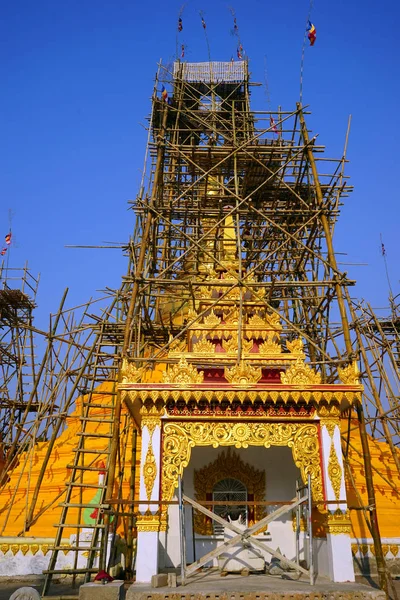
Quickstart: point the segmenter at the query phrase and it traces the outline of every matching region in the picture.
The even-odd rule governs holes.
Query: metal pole
[[[297,506],[296,509],[295,513],[296,533],[296,563],[299,564],[300,558],[300,539],[299,541],[300,535],[300,506]],[[299,483],[297,479],[296,481],[296,499],[298,500],[300,497]]]
[[[308,526],[309,548],[309,567],[310,581],[310,585],[314,585],[314,565],[313,546],[312,523],[312,505],[311,482],[311,476],[312,475],[308,474]]]
[[[181,568],[181,585],[185,586],[186,555],[185,548],[185,524],[184,511],[183,498],[182,479],[180,475],[178,478],[178,491],[179,513],[180,537],[180,546]]]

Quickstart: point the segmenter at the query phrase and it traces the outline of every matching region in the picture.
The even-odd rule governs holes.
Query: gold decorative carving
[[[368,544],[362,544],[359,546],[360,550],[360,551],[364,556],[367,555],[368,551]]]
[[[314,502],[323,502],[323,489],[320,463],[318,429],[317,424],[283,423],[271,422],[267,423],[197,422],[192,421],[183,423],[165,422],[163,432],[162,498],[167,501],[171,500],[178,481],[178,476],[183,474],[183,470],[189,463],[192,447],[197,446],[211,446],[215,448],[221,446],[233,446],[237,448],[253,446],[269,447],[274,446],[287,446],[291,448],[295,465],[299,467],[303,481],[306,482],[309,473],[311,477]]]
[[[25,543],[26,544],[21,544],[20,549],[23,555],[25,556],[29,550],[29,545]]]
[[[359,548],[358,545],[359,544],[351,544],[351,549],[353,556],[356,556],[357,553]]]
[[[299,356],[295,363],[284,372],[280,372],[281,381],[283,384],[290,385],[317,385],[321,383],[321,374],[313,370],[309,365],[305,364],[304,360]]]
[[[238,341],[236,336],[234,336],[230,338],[222,341],[222,346],[226,353],[230,355],[237,355],[238,351]]]
[[[228,355],[238,355],[238,341],[237,336],[232,336],[231,338],[222,341],[222,346]],[[247,340],[242,340],[242,351],[249,354],[253,346],[253,340],[245,341]]]
[[[328,433],[332,440],[334,433],[335,428],[339,423],[335,420],[329,419],[325,419],[320,421],[321,425],[325,426],[327,429]]]
[[[203,322],[206,327],[212,328],[216,327],[221,324],[221,318],[216,315],[212,309],[209,315],[205,317]]]
[[[142,428],[147,426],[151,438],[156,426],[160,426],[161,422],[161,418],[165,412],[164,406],[159,410],[154,404],[148,409],[144,404],[140,410],[140,412],[142,419],[141,424]]]
[[[286,346],[290,353],[294,354],[295,355],[304,356],[303,344],[302,339],[298,338],[291,341],[287,340],[286,342]]]
[[[41,545],[41,549],[44,557],[45,556],[48,552],[50,548],[50,545],[48,544],[43,544]]]
[[[150,438],[145,460],[143,467],[143,475],[146,491],[148,501],[150,501],[153,488],[156,477],[157,472],[157,468],[156,461],[153,451],[151,438]]]
[[[268,323],[261,317],[257,314],[255,314],[248,320],[248,325],[251,327],[264,329],[268,327]]]
[[[353,362],[342,368],[338,367],[339,378],[342,383],[346,385],[360,385],[360,375],[358,367],[357,361],[353,361]]]
[[[343,534],[350,535],[351,531],[351,524],[349,510],[347,510],[344,512],[338,509],[333,513],[328,512],[327,519],[327,533],[334,535]],[[363,546],[360,546],[361,551]]]
[[[265,470],[259,470],[242,461],[238,454],[234,452],[228,447],[227,451],[220,454],[215,461],[210,463],[201,469],[194,471],[194,479],[195,499],[199,502],[205,502],[212,493],[215,485],[222,479],[232,477],[239,480],[246,486],[248,494],[253,496],[255,502],[262,502],[265,498]],[[213,533],[212,521],[199,511],[195,511],[194,516],[194,528],[196,532],[202,535],[209,535]],[[265,509],[261,506],[257,506],[251,511],[249,507],[249,526],[265,517]]]
[[[339,501],[340,495],[341,486],[342,478],[342,469],[339,463],[334,444],[333,440],[331,440],[331,444],[330,453],[328,461],[328,473],[331,484],[335,495],[335,499]]]
[[[153,514],[148,509],[145,513],[137,516],[136,522],[137,532],[156,532],[160,531],[160,526],[161,524],[160,519],[160,515],[159,511]]]
[[[170,337],[169,349],[168,356],[170,357],[180,355],[187,350],[187,342],[186,338],[182,339],[180,338],[173,340],[172,335]]]
[[[30,549],[33,555],[36,555],[39,550],[39,544],[32,544],[30,547]]]
[[[122,364],[121,370],[122,378],[122,384],[132,383],[136,383],[140,382],[143,374],[144,370],[143,368],[136,368],[134,363],[125,358],[124,357]]]
[[[163,374],[163,382],[165,383],[177,385],[185,387],[194,384],[202,383],[204,379],[204,372],[202,371],[198,372],[195,366],[188,364],[185,358],[181,358],[179,363],[171,367],[165,372]]]
[[[215,347],[213,343],[209,340],[206,338],[201,337],[197,343],[193,345],[193,352],[197,354],[203,354],[208,356],[208,355],[216,353],[215,352]]]
[[[393,556],[396,557],[399,551],[399,546],[397,545],[390,545],[390,550]]]
[[[384,556],[386,556],[388,554],[389,550],[389,545],[387,544],[382,544],[382,551]]]
[[[332,440],[333,439],[335,427],[338,426],[340,429],[340,419],[339,421],[340,411],[339,406],[333,404],[328,407],[327,405],[320,406],[317,413],[320,418],[320,422],[321,426],[325,426]]]
[[[0,547],[1,552],[4,554],[5,554],[9,551],[10,547],[10,545],[8,544],[1,544]]]
[[[226,324],[231,325],[237,325],[239,318],[239,311],[237,307],[233,308],[229,311],[230,312],[224,313],[224,320]]]
[[[231,368],[225,367],[224,372],[225,377],[231,385],[238,386],[243,386],[245,387],[257,384],[257,382],[261,379],[262,375],[262,371],[260,367],[253,367],[247,362],[242,360],[239,364]]]
[[[369,545],[369,549],[373,556],[375,556],[375,548],[374,544],[370,544],[372,545]]]
[[[259,346],[259,353],[262,355],[272,355],[281,354],[282,352],[282,348],[280,344],[270,339],[269,339],[263,343]]]
[[[14,556],[16,555],[19,549],[19,544],[11,544],[10,548]]]
[[[282,326],[280,322],[280,317],[278,313],[267,313],[265,317],[265,319],[268,325],[274,329],[279,331],[282,330]]]

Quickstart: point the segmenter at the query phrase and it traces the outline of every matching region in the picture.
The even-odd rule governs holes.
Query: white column
[[[160,499],[160,474],[161,452],[161,425],[160,414],[154,407],[148,410],[144,406],[141,411],[142,417],[142,440],[140,470],[140,485],[139,500],[156,501]],[[137,529],[136,582],[150,582],[152,576],[158,573],[158,557],[160,518],[158,506],[144,503],[139,505],[139,515],[137,519]]]
[[[325,488],[325,501],[335,501],[338,503],[327,505],[328,512],[327,519],[327,546],[329,566],[329,575],[333,582],[355,581],[352,552],[351,551],[351,531],[350,522],[346,499],[346,494],[339,422],[335,419],[321,419],[322,460]],[[344,502],[337,502],[339,500],[344,500]]]

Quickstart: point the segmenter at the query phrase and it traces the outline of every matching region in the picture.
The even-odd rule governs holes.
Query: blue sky
[[[10,266],[19,267],[28,262],[33,274],[41,273],[37,325],[46,326],[48,312],[56,310],[65,286],[70,288],[69,306],[83,302],[107,286],[118,287],[127,265],[119,250],[81,250],[64,248],[69,244],[87,245],[127,241],[133,230],[133,213],[128,210],[127,200],[135,197],[139,186],[146,141],[145,127],[158,59],[173,61],[176,45],[176,23],[182,3],[116,0],[112,3],[84,0],[67,2],[14,0],[3,3],[0,40],[2,93],[0,97],[1,130],[0,237],[8,231],[10,210],[14,237],[9,257]],[[306,47],[303,100],[313,112],[307,123],[327,149],[326,156],[341,156],[349,113],[353,116],[349,145],[347,173],[356,189],[346,201],[335,235],[336,251],[349,253],[341,262],[369,263],[367,267],[342,266],[358,283],[352,294],[368,299],[374,306],[386,305],[387,287],[379,237],[383,235],[393,288],[398,292],[397,240],[399,233],[396,144],[400,132],[396,109],[400,95],[398,34],[399,6],[392,0],[383,3],[347,1],[325,2],[314,0],[311,18],[317,29],[317,42],[313,48]],[[207,48],[198,12],[203,10],[213,60],[229,60],[237,51],[229,5],[235,10],[243,47],[249,60],[253,79],[264,84],[253,93],[253,109],[292,110],[299,97],[299,72],[304,29],[309,7],[308,1],[294,0],[274,4],[260,0],[249,0],[237,4],[206,0],[186,3],[182,15],[184,28],[179,40],[185,44],[187,61],[207,60]],[[270,101],[268,105],[264,82],[268,82]]]

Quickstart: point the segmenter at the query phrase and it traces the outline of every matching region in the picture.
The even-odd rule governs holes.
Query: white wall
[[[266,480],[265,501],[282,501],[291,500],[295,495],[295,487],[296,481],[300,476],[300,470],[294,465],[291,449],[284,447],[275,447],[269,448],[252,447],[245,449],[232,449],[240,458],[244,462],[260,470],[266,470]],[[180,563],[179,518],[177,506],[169,506],[169,526],[167,534],[160,536],[160,567],[177,567]],[[295,559],[295,537],[292,525],[292,516],[291,512],[284,515],[278,520],[270,524],[269,529],[270,536],[260,536],[260,540],[265,539],[271,547],[275,549],[279,547],[282,553],[290,559]],[[190,462],[183,475],[184,493],[194,499],[194,471],[199,469],[214,461],[227,448],[195,447],[192,451]],[[185,508],[186,531],[186,559],[189,564],[214,548],[220,541],[214,536],[205,537],[197,534],[193,542],[192,521],[192,510],[189,506]],[[273,511],[275,507],[268,507],[269,511]],[[266,555],[268,562],[271,556]]]

